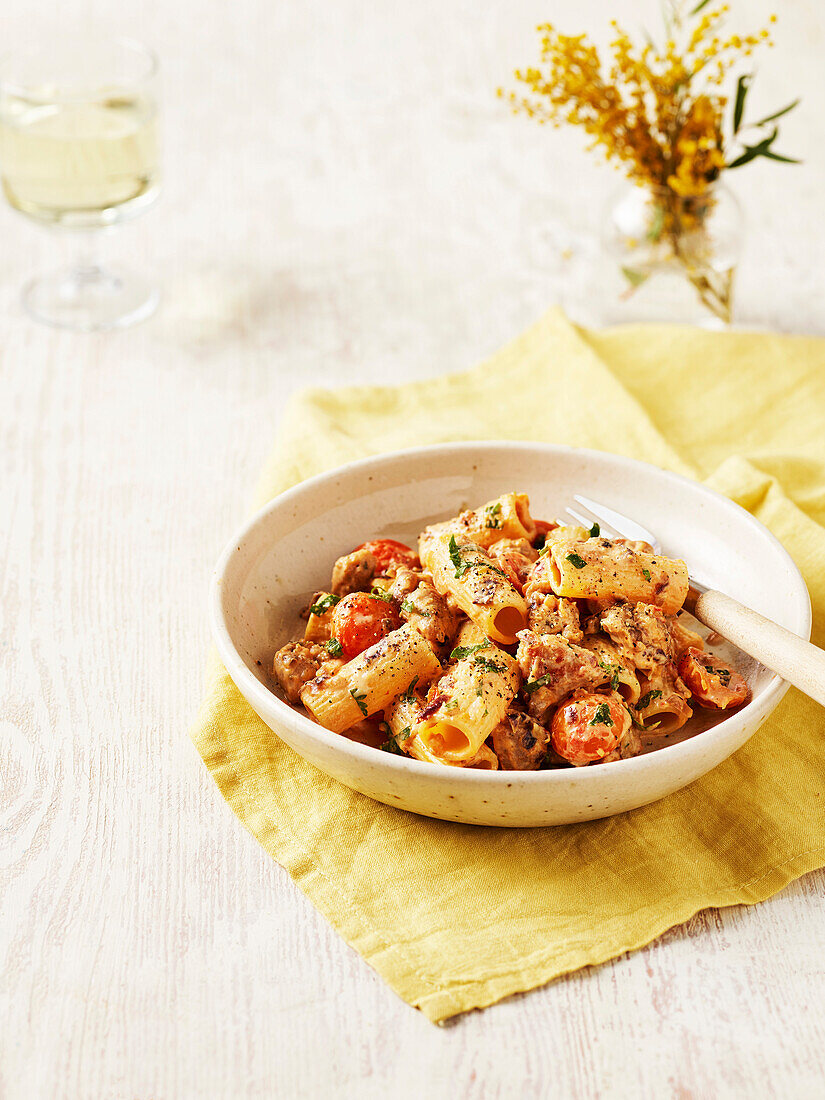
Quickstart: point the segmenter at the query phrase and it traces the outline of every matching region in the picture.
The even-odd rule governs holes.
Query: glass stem
[[[74,278],[81,287],[101,280],[105,275],[101,261],[100,230],[78,230],[74,235],[73,247],[74,257],[71,265]]]

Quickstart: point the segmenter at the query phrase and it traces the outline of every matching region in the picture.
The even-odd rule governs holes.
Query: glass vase
[[[701,196],[680,196],[668,187],[652,188],[628,183],[615,195],[605,211],[600,238],[602,263],[604,324],[637,321],[665,321],[724,328],[732,322],[734,280],[743,240],[743,216],[737,198],[722,184],[711,185]]]

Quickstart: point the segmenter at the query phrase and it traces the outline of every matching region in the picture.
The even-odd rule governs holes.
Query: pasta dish
[[[741,674],[705,648],[704,640],[679,617],[689,588],[686,563],[657,554],[647,543],[602,537],[597,523],[589,529],[532,519],[527,495],[512,492],[420,532],[417,550],[391,539],[369,540],[334,562],[329,588],[316,592],[304,612],[304,638],[284,645],[274,656],[273,673],[290,704],[301,705],[320,726],[395,753],[439,765],[514,770],[593,765],[631,757],[642,751],[642,737],[655,743],[684,725],[698,707],[727,712],[747,702],[749,689]]]

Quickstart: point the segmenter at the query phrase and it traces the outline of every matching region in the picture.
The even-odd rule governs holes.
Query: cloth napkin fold
[[[825,865],[825,711],[793,689],[746,746],[704,778],[654,805],[598,822],[544,829],[504,830],[439,822],[383,806],[336,783],[305,763],[254,715],[213,655],[204,703],[191,736],[233,811],[341,934],[402,998],[437,1022],[642,945],[704,907],[760,902],[806,871]],[[757,334],[717,334],[669,326],[635,326],[597,333],[575,328],[555,309],[507,347],[472,371],[405,386],[307,391],[292,401],[257,492],[258,504],[311,475],[355,458],[411,445],[457,440],[521,438],[592,447],[628,455],[704,480],[751,511],[781,539],[805,575],[814,608],[814,642],[825,645],[825,340]]]

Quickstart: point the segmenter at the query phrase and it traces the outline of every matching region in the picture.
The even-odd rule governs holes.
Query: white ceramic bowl
[[[584,768],[522,773],[440,767],[389,754],[324,730],[277,696],[269,672],[275,650],[300,632],[299,612],[313,591],[327,584],[334,559],[369,538],[392,537],[411,543],[424,526],[512,490],[527,491],[534,516],[551,519],[561,514],[575,492],[582,492],[638,520],[659,535],[665,553],[686,559],[694,577],[735,597],[803,637],[810,637],[810,603],[805,583],[789,555],[765,527],[731,501],[694,482],[643,463],[604,453],[544,445],[500,442],[453,444],[398,452],[348,465],[307,481],[269,502],[231,541],[217,564],[211,594],[211,625],[220,656],[239,690],[266,724],[307,761],[339,781],[381,802],[431,817],[495,826],[538,826],[577,822],[616,814],[652,802],[699,778],[738,749],[776,707],[788,685],[756,664],[746,670],[754,697],[747,706],[692,738],[633,759]]]

